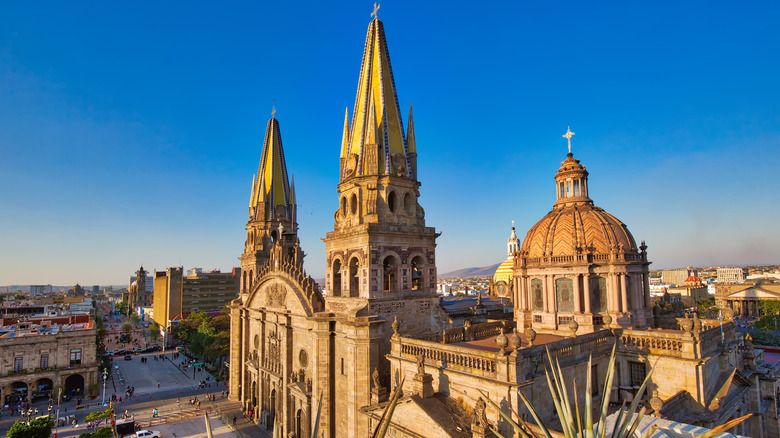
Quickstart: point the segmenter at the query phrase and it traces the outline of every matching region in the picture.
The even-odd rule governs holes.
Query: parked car
[[[129,361],[127,360],[132,360],[132,355],[128,354],[124,356],[124,360]]]
[[[141,430],[134,435],[137,438],[159,438],[162,436],[161,435],[159,431]]]

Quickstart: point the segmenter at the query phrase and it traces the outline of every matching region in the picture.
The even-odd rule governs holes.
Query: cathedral
[[[556,195],[551,210],[528,231],[521,243],[513,228],[507,245],[508,256],[493,281],[496,292],[513,300],[513,320],[453,324],[436,296],[436,229],[426,225],[417,176],[417,150],[411,106],[405,124],[398,101],[383,23],[375,17],[368,26],[352,118],[345,114],[333,228],[325,237],[327,272],[323,290],[306,272],[297,231],[295,186],[288,176],[279,121],[274,116],[268,121],[258,171],[252,182],[238,298],[231,303],[230,398],[240,402],[259,428],[276,428],[284,437],[308,437],[316,423],[323,437],[370,436],[378,423],[392,390],[402,389],[388,436],[484,437],[495,431],[509,437],[515,432],[496,410],[484,404],[487,397],[516,419],[530,419],[519,394],[531,400],[547,422],[557,421],[544,372],[547,351],[558,360],[565,375],[582,391],[588,374],[601,383],[614,345],[617,350],[615,386],[598,389],[593,397],[606,397],[617,406],[634,398],[651,365],[655,369],[644,401],[650,414],[661,419],[710,427],[750,412],[755,414],[735,431],[750,436],[780,437],[776,401],[780,368],[763,360],[763,351],[738,336],[728,311],[724,321],[680,317],[671,329],[654,328],[654,310],[650,302],[647,245],[637,243],[625,224],[592,202],[586,167],[571,153],[571,130],[566,133],[570,148],[553,179]]]

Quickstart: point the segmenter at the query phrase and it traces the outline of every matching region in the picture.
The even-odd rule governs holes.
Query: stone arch
[[[400,264],[400,257],[392,251],[384,254],[382,259],[383,279],[383,291],[398,291],[398,271]]]
[[[352,215],[357,215],[358,211],[359,208],[357,195],[353,193],[350,198],[350,211]]]
[[[350,259],[349,264],[348,276],[349,282],[349,297],[359,297],[360,276],[360,272],[361,260],[357,255],[353,255]]]
[[[5,393],[5,403],[10,404],[17,403],[21,401],[27,401],[29,393],[29,388],[26,382],[20,381],[15,381],[6,386]]]
[[[251,384],[251,393],[250,400],[253,412],[254,411],[255,411],[257,407],[257,382],[253,380]]]
[[[347,197],[343,195],[340,199],[340,207],[341,215],[342,217],[346,217],[347,213]]]
[[[281,271],[274,271],[260,278],[253,287],[246,301],[248,308],[257,309],[268,306],[268,300],[272,299],[274,295],[268,294],[269,290],[263,290],[266,285],[272,286],[275,284],[281,287],[281,295],[275,298],[284,301],[274,304],[285,306],[290,310],[294,311],[298,311],[307,316],[313,316],[314,312],[314,308],[311,301],[306,292],[297,282],[293,277],[286,273]],[[315,289],[314,294],[319,295],[319,291]],[[322,302],[322,298],[320,294],[318,302]]]
[[[331,268],[331,296],[337,297],[341,296],[342,276],[341,272],[342,270],[342,261],[340,258],[336,258],[332,261]]]
[[[84,392],[84,385],[85,381],[83,377],[79,374],[72,374],[65,379],[65,393],[72,396],[83,396]]]
[[[426,262],[425,258],[421,255],[414,255],[411,259],[410,265],[412,285],[412,290],[425,291],[425,272]]]
[[[275,243],[278,240],[279,236],[277,228],[270,231],[271,243]]]
[[[37,380],[35,385],[33,389],[33,398],[37,394],[42,397],[50,395],[53,389],[54,383],[51,379],[47,378],[41,378]]]
[[[295,436],[298,437],[302,437],[304,436],[303,425],[302,426],[303,420],[303,412],[300,408],[296,410],[294,422],[295,422],[294,427]]]

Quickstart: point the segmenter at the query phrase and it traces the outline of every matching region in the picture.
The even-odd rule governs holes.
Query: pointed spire
[[[378,162],[382,174],[390,173],[391,156],[393,160],[393,167],[398,162],[407,164],[404,175],[411,176],[409,154],[402,120],[382,21],[377,18],[370,22],[367,34],[351,127],[345,158],[352,154],[358,155],[357,167],[353,175],[358,176],[375,173],[365,167]],[[379,144],[377,160],[365,160],[366,148],[370,144]]]
[[[416,153],[416,143],[415,138],[413,116],[412,103],[410,102],[408,121],[407,134],[407,141],[408,149],[409,153]]]
[[[257,177],[253,179],[253,184],[250,207],[254,207],[255,218],[251,216],[250,220],[267,220],[276,218],[277,210],[276,205],[284,205],[285,216],[291,213],[290,204],[290,189],[280,131],[279,123],[272,112],[272,117],[268,122]],[[263,203],[269,203],[265,208],[256,208]],[[287,220],[291,218],[281,217],[277,219]]]
[[[343,159],[347,157],[348,146],[350,134],[349,127],[349,121],[348,108],[345,107],[345,114],[343,130],[341,150],[340,154],[340,158]]]
[[[253,174],[252,181],[252,191],[250,195],[250,201],[249,206],[250,208],[254,206],[255,204],[256,183],[256,174]]]

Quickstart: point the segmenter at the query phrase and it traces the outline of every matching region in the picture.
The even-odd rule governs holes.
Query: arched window
[[[359,297],[359,282],[360,278],[359,273],[359,261],[357,257],[353,257],[350,261],[349,266],[349,297]]]
[[[353,215],[357,214],[358,210],[358,199],[356,194],[353,194],[350,200],[351,215],[352,214]]]
[[[278,231],[275,229],[271,231],[271,243],[276,242],[276,241],[278,237]]]
[[[395,194],[392,190],[388,195],[388,207],[390,211],[391,212],[395,213],[396,203],[396,196]]]
[[[342,216],[346,216],[347,212],[347,200],[345,196],[342,196],[340,201],[341,205],[341,210]]]
[[[296,437],[303,437],[302,430],[302,411],[303,410],[299,409],[296,411],[295,418],[295,433]]]
[[[341,261],[337,259],[338,260],[334,260],[332,267],[332,296],[336,297],[341,296]]]

